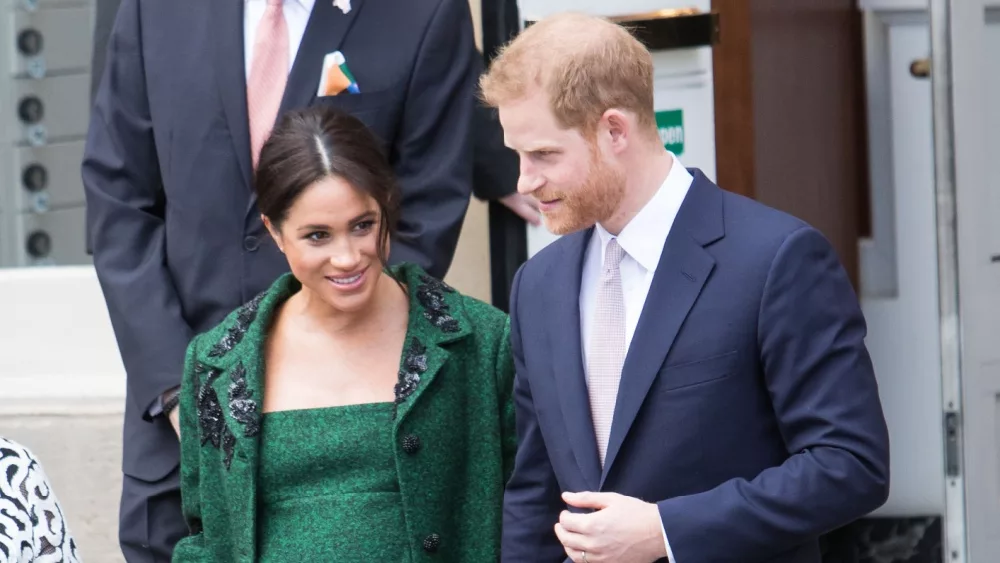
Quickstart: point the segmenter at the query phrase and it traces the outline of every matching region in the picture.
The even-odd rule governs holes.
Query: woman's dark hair
[[[258,207],[277,229],[281,228],[290,208],[307,187],[327,177],[337,177],[370,196],[377,202],[380,213],[378,240],[378,256],[383,265],[387,264],[386,250],[390,238],[394,233],[398,214],[400,197],[394,174],[378,139],[360,120],[351,115],[324,105],[316,105],[305,109],[287,112],[280,118],[262,148],[254,182]]]

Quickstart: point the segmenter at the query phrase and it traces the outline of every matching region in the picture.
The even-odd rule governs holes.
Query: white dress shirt
[[[288,29],[289,49],[289,71],[291,70],[307,25],[315,0],[283,0],[283,10]],[[244,35],[245,77],[249,77],[257,28],[263,16],[267,4],[267,0],[244,0]]]
[[[605,250],[608,242],[615,237],[626,254],[620,265],[621,279],[625,305],[625,340],[626,354],[632,340],[669,232],[693,180],[692,176],[675,156],[671,155],[674,161],[665,180],[653,197],[623,229],[617,238],[598,224],[595,229],[597,236],[592,236],[586,251],[582,273],[579,307],[580,306],[582,347],[585,357],[589,357],[596,303],[597,289],[601,276]],[[675,563],[665,531],[664,538],[670,563]]]

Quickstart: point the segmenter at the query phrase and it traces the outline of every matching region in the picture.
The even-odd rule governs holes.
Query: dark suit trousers
[[[160,481],[150,483],[124,474],[120,510],[119,542],[127,563],[169,563],[174,546],[188,531],[181,510],[181,498],[179,486],[179,468],[176,468]]]

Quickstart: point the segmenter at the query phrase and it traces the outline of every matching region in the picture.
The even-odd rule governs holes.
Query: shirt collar
[[[694,178],[675,156],[671,153],[672,163],[670,171],[657,191],[650,200],[623,229],[616,239],[625,252],[647,271],[655,271],[658,264],[662,250],[683,200]],[[601,241],[601,264],[608,241],[615,237],[598,224],[596,229]]]

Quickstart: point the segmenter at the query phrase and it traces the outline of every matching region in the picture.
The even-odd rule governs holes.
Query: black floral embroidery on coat
[[[208,353],[208,357],[221,357],[233,349],[242,339],[256,317],[259,306],[267,292],[262,292],[253,299],[239,308],[237,311],[235,324],[228,328],[222,338],[212,347]]]
[[[420,275],[421,283],[417,290],[417,297],[424,309],[424,316],[435,326],[445,332],[454,333],[460,330],[458,321],[450,315],[449,307],[444,298],[444,293],[454,293],[455,290],[443,282],[425,275]]]
[[[223,461],[227,471],[231,466],[237,439],[225,422],[223,408],[216,391],[213,386],[213,382],[222,375],[222,370],[215,368],[209,368],[198,362],[195,366],[195,373],[205,374],[205,381],[201,382],[200,377],[195,379],[197,407],[201,436],[201,445],[210,444],[224,453]],[[256,435],[260,427],[255,402],[250,398],[252,394],[246,385],[246,371],[242,362],[238,362],[230,374],[231,382],[229,389],[229,407],[231,416],[246,427],[244,431],[248,437]]]
[[[217,448],[221,447],[221,435],[225,426],[222,408],[217,394],[212,386],[213,381],[221,374],[220,370],[213,368],[207,370],[205,382],[200,384],[196,390],[198,416],[201,433],[201,446],[210,443]],[[196,365],[196,372],[200,368],[204,373],[206,369],[202,364]]]
[[[239,423],[244,426],[244,436],[253,437],[259,433],[260,427],[256,402],[252,398],[252,392],[248,387],[246,379],[246,370],[242,362],[238,362],[230,374],[231,382],[229,389],[229,407],[231,416]]]
[[[229,470],[231,466],[236,442],[236,438],[227,426],[224,425],[222,435],[222,449],[224,453],[224,459],[223,459],[226,469]]]
[[[198,409],[200,429],[201,429],[201,445],[203,446],[209,443],[216,448],[221,447],[221,437],[223,429],[225,428],[222,408],[215,390],[207,385],[204,385],[200,394]]]
[[[405,352],[401,368],[398,374],[398,381],[395,387],[395,405],[397,406],[406,400],[415,390],[420,381],[421,376],[427,369],[427,361],[426,348],[418,339],[413,338],[409,347]]]

